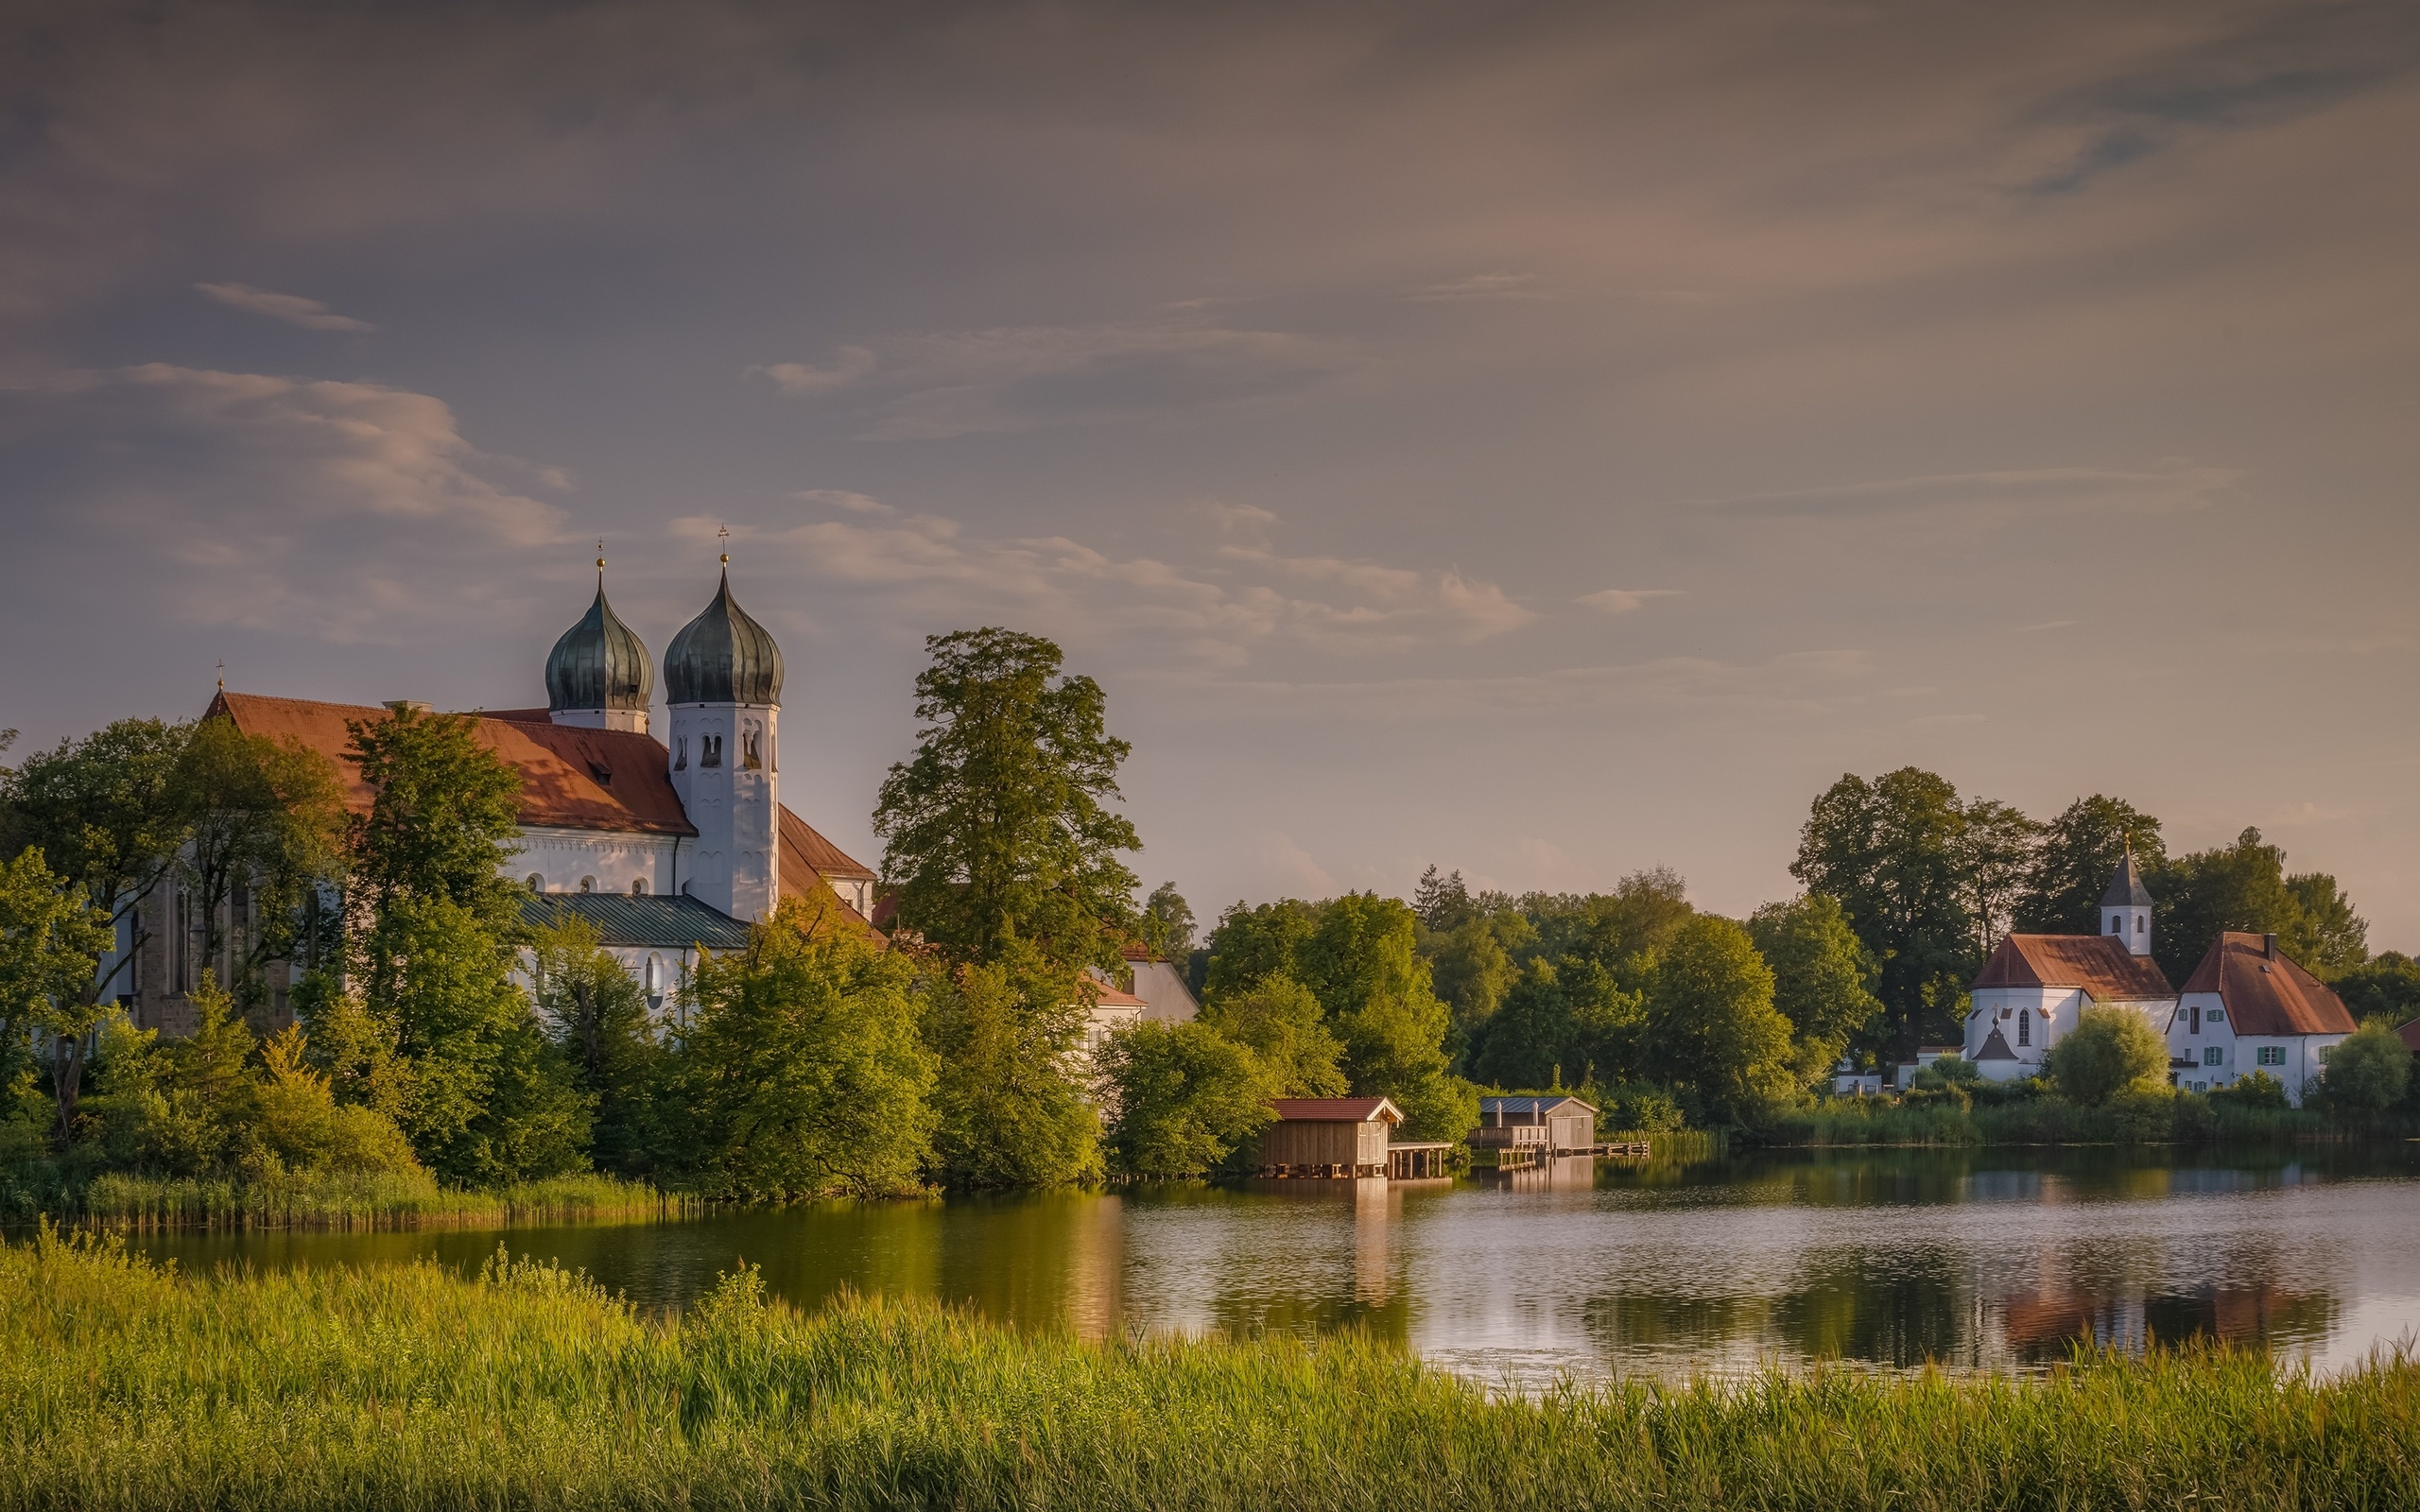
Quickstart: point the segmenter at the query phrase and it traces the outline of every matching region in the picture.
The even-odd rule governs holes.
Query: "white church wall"
[[[514,880],[542,879],[539,890],[557,893],[587,890],[630,894],[641,881],[648,895],[668,896],[678,892],[676,841],[685,846],[685,838],[630,833],[528,827],[520,832],[522,850],[502,868]],[[583,888],[582,880],[594,878],[594,887]]]
[[[683,880],[688,893],[737,919],[753,921],[769,916],[777,896],[778,841],[778,709],[762,705],[685,704],[669,709],[672,783],[697,833],[693,859]]]

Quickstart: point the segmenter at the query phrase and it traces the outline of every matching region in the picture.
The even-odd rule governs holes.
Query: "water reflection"
[[[172,1235],[142,1243],[192,1267],[233,1260],[259,1266],[390,1262],[426,1256],[472,1269],[497,1246],[561,1258],[643,1303],[679,1306],[736,1263],[757,1263],[776,1293],[811,1307],[846,1290],[935,1297],[1020,1324],[1102,1338],[1132,1331],[1322,1333],[1353,1328],[1492,1382],[1742,1369],[1820,1360],[2026,1369],[2065,1358],[2077,1342],[2131,1349],[2201,1337],[2280,1349],[2335,1365],[2420,1330],[2420,1180],[2408,1149],[2173,1162],[2101,1152],[1882,1152],[1736,1159],[1693,1166],[1564,1159],[1530,1170],[1449,1182],[1285,1181],[870,1205],[835,1204],[679,1223],[462,1233]]]

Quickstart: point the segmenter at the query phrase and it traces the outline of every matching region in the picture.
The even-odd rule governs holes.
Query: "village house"
[[[2040,1074],[2050,1047],[2073,1028],[2085,1006],[2121,1007],[2135,1011],[2164,1035],[2176,1005],[2176,992],[2152,956],[2152,898],[2129,851],[2100,903],[2103,933],[2097,936],[2011,934],[1996,945],[1972,986],[1962,1053],[1988,1080],[2016,1080]]]
[[[2328,1052],[2359,1027],[2339,995],[2277,949],[2277,936],[2229,931],[2214,942],[2185,985],[2167,1034],[2173,1080],[2178,1087],[2196,1091],[2215,1091],[2257,1071],[2283,1082],[2288,1100],[2299,1107],[2309,1085],[2323,1076]]]

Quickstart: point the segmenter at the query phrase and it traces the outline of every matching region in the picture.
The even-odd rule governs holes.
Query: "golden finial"
[[[721,564],[728,565],[730,558],[727,548],[728,539],[731,534],[726,525],[718,530],[718,537],[722,541],[725,547],[720,557]]]
[[[224,675],[225,664],[222,657],[216,663],[217,673],[216,686],[219,692],[224,693]]]

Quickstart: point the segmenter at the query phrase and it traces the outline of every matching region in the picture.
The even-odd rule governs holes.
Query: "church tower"
[[[2152,919],[2153,901],[2139,874],[2129,846],[2120,866],[2114,875],[2100,903],[2103,935],[2121,938],[2133,955],[2147,956],[2152,953]]]
[[[674,637],[666,654],[665,675],[669,724],[670,781],[698,833],[693,860],[683,867],[684,891],[743,921],[769,918],[778,898],[778,708],[785,668],[777,646],[768,632],[735,604],[729,586],[726,553],[721,585],[714,601]]]
[[[604,558],[597,558],[597,595],[583,618],[558,640],[545,663],[550,720],[560,726],[647,732],[653,677],[651,659],[640,640],[611,610],[603,590]]]

